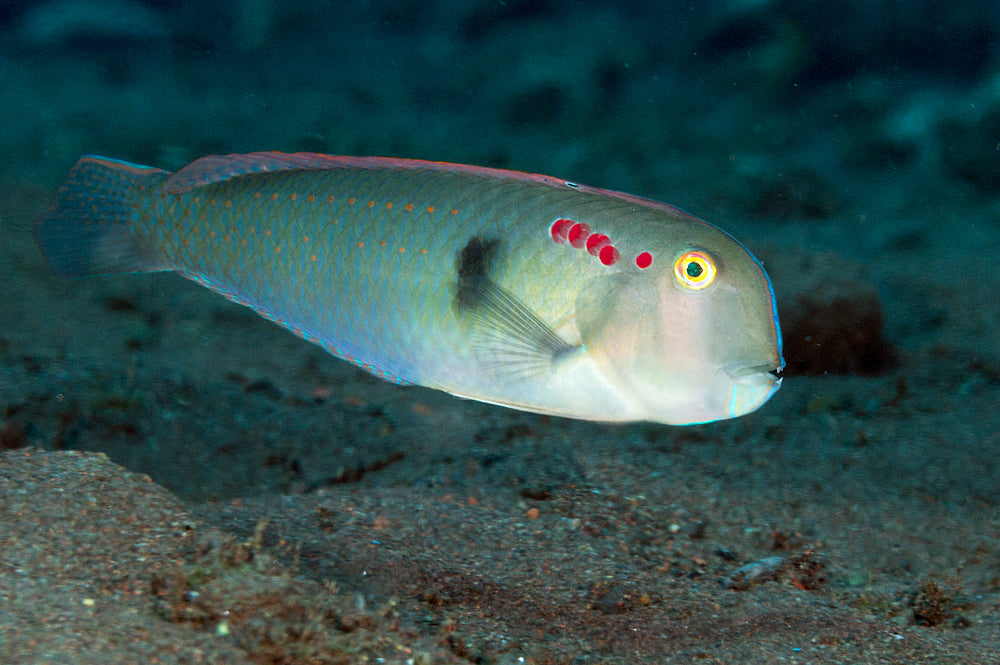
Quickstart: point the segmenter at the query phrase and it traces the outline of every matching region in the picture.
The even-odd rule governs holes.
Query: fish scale
[[[730,235],[669,205],[539,175],[417,160],[274,153],[204,157],[175,173],[95,156],[82,157],[73,168],[52,211],[35,225],[36,237],[54,272],[65,275],[173,270],[245,306],[342,358],[386,379],[441,389],[453,394],[530,411],[605,421],[649,420],[677,425],[740,415],[761,405],[780,386],[781,342],[772,286],[760,263]]]
[[[380,190],[385,184],[365,177],[330,178],[312,170],[278,174],[248,176],[236,187],[210,186],[197,197],[198,190],[176,196],[190,206],[191,218],[211,219],[231,236],[228,241],[218,231],[213,239],[202,233],[187,235],[182,242],[171,238],[177,225],[158,224],[151,227],[164,229],[150,239],[173,249],[179,269],[209,287],[230,294],[237,294],[242,301],[273,320],[279,320],[308,339],[317,339],[337,355],[377,369],[399,381],[413,375],[396,351],[400,344],[396,315],[405,305],[397,295],[426,299],[426,293],[438,290],[431,279],[422,290],[416,282],[414,261],[433,261],[419,244],[419,229],[430,225],[420,218],[432,213],[409,211],[402,207],[369,206],[369,202],[386,200]],[[167,220],[170,196],[161,198],[150,218]],[[324,308],[323,287],[340,281],[351,286],[330,292]],[[366,336],[371,342],[365,349],[347,341]],[[252,226],[239,223],[245,219],[259,220]],[[340,345],[331,345],[329,340],[344,340]]]

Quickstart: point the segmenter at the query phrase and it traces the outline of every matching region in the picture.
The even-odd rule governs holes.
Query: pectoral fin
[[[518,374],[544,372],[551,372],[560,361],[576,353],[580,347],[567,343],[516,297],[489,277],[491,265],[495,259],[500,241],[472,237],[457,257],[457,283],[455,306],[461,314],[473,318],[472,333],[475,337],[475,346],[481,351],[483,364],[498,372]]]

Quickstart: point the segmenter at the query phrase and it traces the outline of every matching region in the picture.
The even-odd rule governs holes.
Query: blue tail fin
[[[139,245],[133,227],[137,217],[136,204],[142,191],[158,186],[171,174],[167,171],[96,156],[85,156],[76,161],[60,191],[54,208],[34,225],[35,238],[53,271],[62,276],[74,276],[151,271],[167,268],[154,264]]]

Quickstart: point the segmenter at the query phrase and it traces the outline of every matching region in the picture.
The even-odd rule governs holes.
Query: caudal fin
[[[165,268],[153,264],[138,243],[133,228],[136,217],[136,204],[142,191],[159,185],[169,177],[170,172],[102,157],[89,155],[80,158],[73,167],[59,193],[57,202],[51,211],[33,225],[35,238],[53,271],[62,276],[74,276],[151,271]]]

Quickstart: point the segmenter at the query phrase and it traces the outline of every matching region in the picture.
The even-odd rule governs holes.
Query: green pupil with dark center
[[[703,274],[704,270],[703,266],[700,263],[692,261],[687,264],[686,269],[686,273],[689,277],[694,278],[698,278]]]

